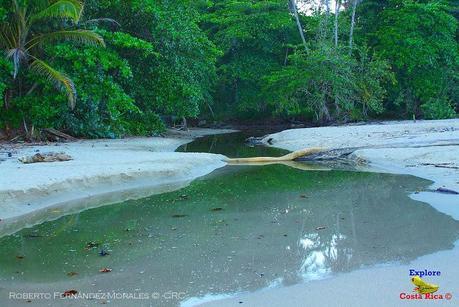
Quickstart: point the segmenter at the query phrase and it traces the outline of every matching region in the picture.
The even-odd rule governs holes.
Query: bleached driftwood
[[[70,155],[63,153],[49,152],[51,153],[38,153],[31,156],[26,156],[19,158],[19,161],[25,164],[35,163],[46,162],[59,162],[68,161],[73,159]]]
[[[325,150],[322,148],[308,148],[299,150],[280,157],[262,157],[240,158],[229,158],[224,161],[230,164],[255,163],[276,162],[288,161],[292,161],[298,158],[318,153]]]

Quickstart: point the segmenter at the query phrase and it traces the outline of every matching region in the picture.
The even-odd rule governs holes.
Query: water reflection
[[[281,156],[289,153],[289,151],[273,147],[255,146],[247,146],[244,141],[249,137],[256,135],[261,136],[266,134],[266,131],[262,132],[252,131],[244,131],[229,134],[211,135],[205,137],[199,138],[188,144],[186,144],[178,148],[177,151],[184,152],[204,152],[222,154],[230,158],[243,157],[266,156]]]
[[[303,171],[280,165],[268,165],[263,167],[241,166],[227,167],[195,182],[182,190],[139,200],[93,209],[20,231],[14,235],[0,239],[0,291],[41,289],[62,290],[76,288],[81,291],[109,290],[166,292],[170,290],[185,291],[188,298],[255,290],[279,284],[288,285],[366,266],[390,262],[407,262],[423,255],[450,248],[459,236],[459,223],[425,204],[411,200],[407,193],[425,188],[430,182],[413,177],[337,171]],[[114,272],[100,275],[99,268],[110,267]],[[99,255],[102,248],[111,254],[103,258]],[[179,303],[176,301],[164,301],[166,305]],[[75,276],[68,276],[68,272],[77,272]]]

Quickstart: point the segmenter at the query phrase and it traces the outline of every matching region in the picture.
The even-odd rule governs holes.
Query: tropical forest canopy
[[[263,120],[293,120],[320,124],[376,119],[449,118],[456,117],[459,110],[459,84],[458,31],[459,1],[399,0],[349,0],[345,1],[257,0],[0,0],[0,128],[8,135],[13,132],[39,133],[41,128],[54,128],[76,136],[91,137],[118,137],[128,135],[151,135],[164,129],[165,118],[205,119],[208,123],[237,121],[248,123]]]

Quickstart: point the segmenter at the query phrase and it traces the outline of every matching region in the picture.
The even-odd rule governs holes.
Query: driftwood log
[[[280,157],[262,157],[240,158],[229,158],[225,160],[227,163],[232,164],[255,163],[278,162],[292,161],[299,158],[315,154],[325,150],[322,148],[308,148],[299,150]]]
[[[57,130],[52,128],[45,128],[47,129],[43,129],[43,132],[49,136],[50,136],[56,140],[76,141],[78,140],[78,139],[72,136]]]
[[[26,156],[19,158],[19,161],[25,164],[37,163],[48,162],[58,162],[69,161],[73,159],[70,155],[63,153],[49,152],[51,153],[38,153],[31,156]]]

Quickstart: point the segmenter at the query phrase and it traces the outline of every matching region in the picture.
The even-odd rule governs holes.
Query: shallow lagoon
[[[459,236],[459,222],[423,203],[409,199],[409,193],[426,189],[430,182],[410,176],[330,170],[301,170],[282,165],[260,166],[228,166],[193,182],[190,186],[178,191],[89,210],[30,228],[0,239],[0,286],[3,298],[11,289],[62,291],[73,289],[83,292],[112,291],[163,293],[169,291],[184,292],[180,300],[163,298],[146,304],[177,305],[180,301],[195,302],[204,297],[226,295],[323,278],[365,267],[395,262],[406,263],[420,256],[451,248]],[[274,154],[265,148],[234,148],[236,142],[226,142],[224,137],[217,140],[219,153],[230,147],[239,156]],[[201,149],[215,141],[215,136],[200,140]],[[100,268],[112,268],[111,273],[99,273]],[[109,255],[100,256],[102,250]],[[117,303],[129,305],[128,301]]]

